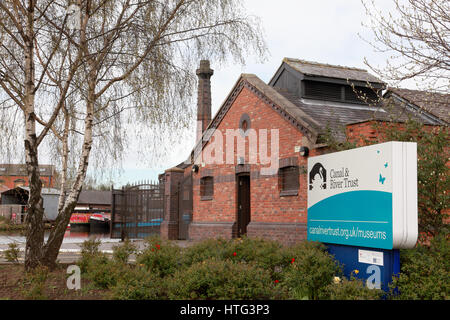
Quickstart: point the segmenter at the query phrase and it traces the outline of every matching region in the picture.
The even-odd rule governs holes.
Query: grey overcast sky
[[[241,73],[253,73],[267,83],[280,65],[284,57],[296,58],[324,63],[369,69],[363,63],[365,57],[370,63],[383,65],[386,56],[375,52],[373,48],[362,39],[370,40],[373,36],[370,30],[361,25],[366,19],[365,9],[360,0],[245,0],[245,6],[250,14],[258,16],[261,20],[265,33],[268,51],[268,59],[263,63],[257,63],[255,57],[248,57],[246,66],[238,66],[230,64],[218,68],[211,60],[211,66],[215,73],[211,79],[212,91],[212,114],[215,114],[239,77]],[[129,149],[123,164],[123,173],[114,179],[114,185],[119,186],[128,182],[156,179],[157,174],[185,160],[193,146],[194,142],[195,122],[188,133],[178,145],[173,146],[173,152],[159,163],[151,164],[146,163],[134,155],[136,151],[133,147]],[[376,5],[384,11],[389,11],[392,7],[391,0],[375,0]]]

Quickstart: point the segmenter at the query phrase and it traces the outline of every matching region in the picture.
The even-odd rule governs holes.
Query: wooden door
[[[238,187],[237,208],[238,212],[237,216],[238,228],[237,233],[238,237],[247,234],[247,225],[249,224],[251,216],[250,199],[250,175],[242,175],[238,177],[237,181]]]
[[[179,230],[178,237],[179,240],[185,240],[189,238],[188,232],[189,226],[192,220],[193,205],[192,174],[183,179],[180,183],[178,187],[178,198],[179,202],[178,209],[178,226]]]

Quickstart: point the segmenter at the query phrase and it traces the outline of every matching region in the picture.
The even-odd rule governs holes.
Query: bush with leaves
[[[128,239],[126,239],[121,245],[115,246],[113,248],[113,259],[117,262],[124,263],[128,263],[129,257],[133,254],[137,252],[137,247]]]
[[[122,263],[114,261],[110,259],[103,254],[91,259],[87,267],[87,271],[85,274],[86,278],[90,280],[94,283],[96,287],[103,289],[111,288],[115,286],[120,278],[122,278],[127,271],[128,267]]]
[[[81,257],[78,262],[78,266],[80,267],[81,271],[82,272],[86,272],[88,267],[88,266],[94,258],[100,255],[101,255],[101,253],[99,249],[101,242],[100,240],[96,239],[91,239],[84,241],[81,246]]]
[[[290,260],[286,256],[284,252],[283,247],[279,242],[258,238],[252,238],[245,237],[232,242],[232,253],[231,253],[233,260],[242,262],[253,263],[257,266],[269,271],[273,275],[276,273],[277,269],[281,269],[289,265]]]
[[[111,288],[111,298],[118,300],[150,300],[167,299],[167,291],[165,278],[161,278],[158,274],[149,271],[144,268],[137,267],[128,269],[117,282],[115,286]]]
[[[248,263],[234,262],[229,259],[225,260],[217,260],[213,258],[202,262],[195,263],[186,269],[178,270],[171,278],[168,284],[168,296],[172,299],[250,299],[254,300],[263,299],[281,299],[286,297],[281,286],[273,281],[269,272],[257,266],[253,263]]]
[[[322,289],[319,295],[319,299],[336,300],[379,300],[384,293],[385,292],[379,289],[369,289],[364,283],[361,279],[358,279],[351,275],[350,279],[343,277],[342,278],[336,277],[336,280],[331,283]]]
[[[305,241],[297,245],[287,249],[286,252],[291,258],[290,266],[283,271],[283,284],[289,292],[290,298],[297,299],[318,299],[320,293],[325,287],[331,283],[334,276],[341,273],[340,269],[336,262],[330,254],[325,251],[325,248],[321,243]]]
[[[197,243],[189,247],[184,249],[183,254],[183,264],[187,266],[214,258],[218,260],[222,260],[233,255],[234,250],[232,247],[232,241],[219,238],[220,239],[207,239]]]
[[[123,255],[119,255],[119,261],[109,259],[107,255],[99,250],[101,241],[97,239],[91,239],[83,242],[81,246],[81,257],[78,262],[81,271],[87,279],[91,280],[96,287],[104,289],[111,288],[116,285],[117,282],[126,270],[127,266],[123,264],[120,258],[123,258]]]
[[[182,266],[183,262],[181,256],[182,249],[175,244],[167,241],[163,241],[157,237],[153,237],[146,240],[147,246],[141,253],[137,255],[136,261],[139,266],[144,266],[148,271],[159,274],[162,278],[163,277],[173,274],[176,270]]]
[[[20,254],[20,250],[18,245],[14,242],[8,244],[8,249],[3,252],[3,255],[5,259],[9,262],[18,263],[18,261]]]
[[[430,245],[419,245],[413,249],[401,250],[400,258],[401,260],[401,272],[398,278],[394,278],[391,287],[391,298],[395,299],[412,300],[446,300],[450,299],[449,293],[450,291],[450,249],[448,237],[445,233],[432,239]],[[397,288],[394,292],[393,288]]]
[[[231,240],[219,239],[211,239],[205,240],[185,249],[183,253],[183,262],[188,266],[194,263],[203,261],[214,258],[218,260],[224,260],[229,259],[235,262],[252,263],[267,270],[272,274],[276,271],[288,265],[290,261],[284,252],[283,247],[279,242],[258,238],[249,238],[245,236],[241,238]]]

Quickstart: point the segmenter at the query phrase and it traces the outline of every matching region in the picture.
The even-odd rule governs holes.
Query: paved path
[[[76,261],[79,259],[81,251],[81,246],[85,239],[69,239],[69,241],[64,241],[61,247],[60,252],[58,259],[60,263],[71,263]],[[0,243],[0,263],[4,263],[8,262],[4,258],[2,253],[9,248],[8,243],[15,242],[17,243],[21,252],[19,262],[23,262],[23,253],[25,246],[25,241],[17,241],[17,239],[11,239],[11,241],[3,241],[6,243]],[[100,238],[101,243],[99,249],[102,252],[109,254],[113,254],[113,247],[121,244],[120,239],[116,239]],[[145,244],[144,240],[138,239],[130,241],[137,246],[138,250],[142,250],[145,248]],[[187,247],[195,243],[191,241],[178,240],[180,241],[171,241],[181,247]]]

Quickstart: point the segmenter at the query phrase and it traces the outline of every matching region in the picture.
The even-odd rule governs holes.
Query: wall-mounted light
[[[197,173],[199,169],[199,166],[195,164],[194,164],[192,168],[192,172]]]
[[[309,148],[304,146],[301,147],[299,152],[301,156],[306,157],[308,156],[309,152]]]

